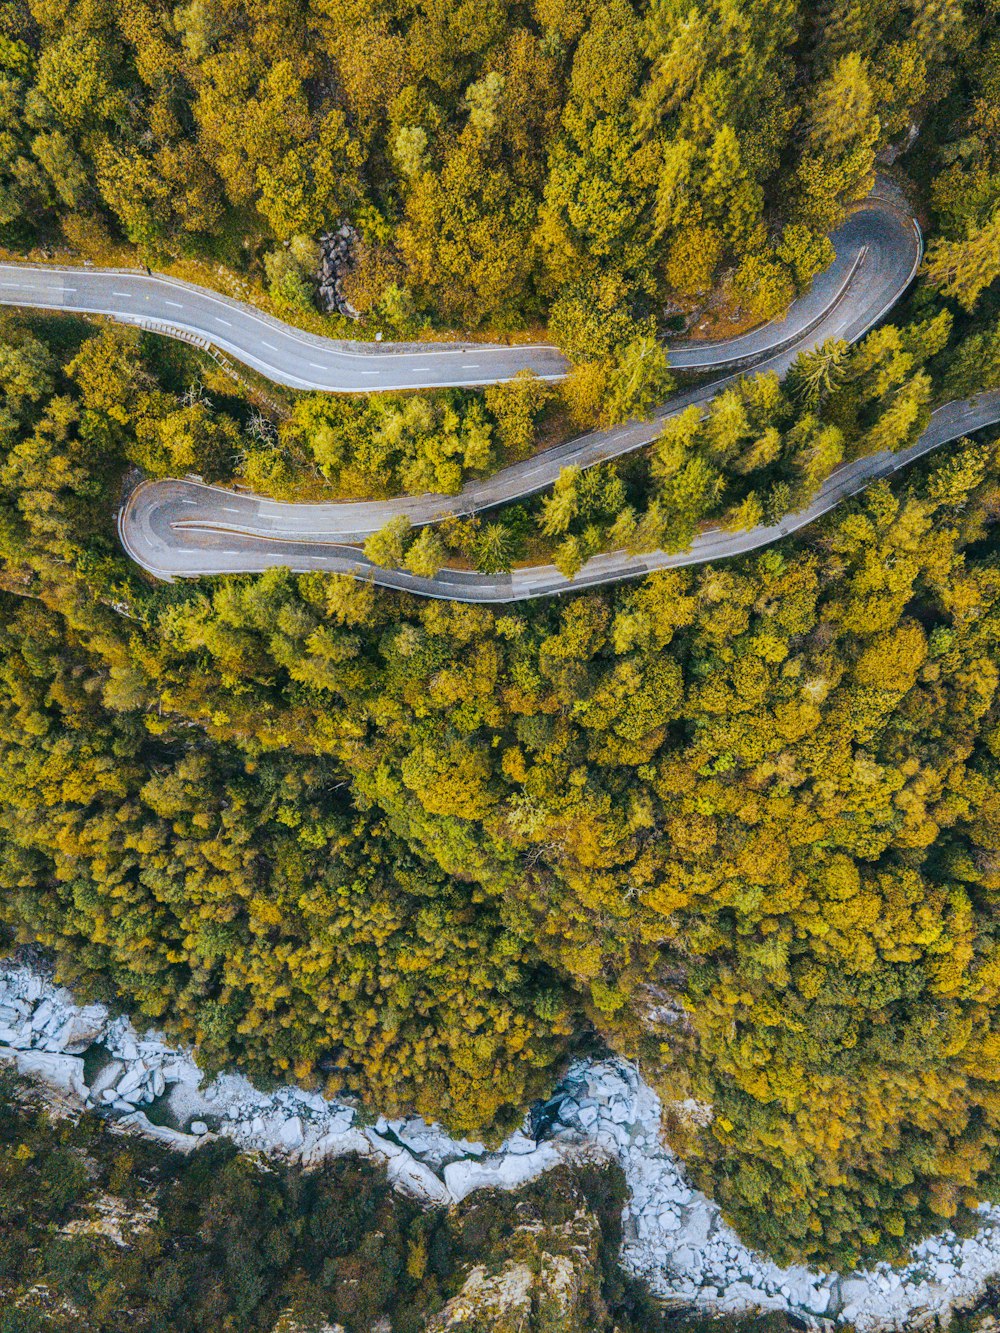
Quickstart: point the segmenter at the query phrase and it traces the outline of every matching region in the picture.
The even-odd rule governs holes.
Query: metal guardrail
[[[145,318],[135,318],[132,322],[145,331],[184,342],[206,352],[231,379],[247,388],[253,396],[265,404],[276,416],[287,418],[290,414],[286,405],[273,397],[254,383],[217,347],[204,337],[180,326],[164,321]]]

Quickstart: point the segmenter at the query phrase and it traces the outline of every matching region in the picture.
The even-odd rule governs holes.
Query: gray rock
[[[316,1165],[328,1158],[338,1157],[354,1151],[365,1156],[370,1152],[371,1144],[362,1131],[349,1129],[341,1132],[333,1132],[325,1134],[315,1141],[303,1156],[303,1160],[306,1165]]]
[[[660,1198],[667,1202],[682,1205],[688,1204],[691,1199],[691,1192],[682,1185],[674,1182],[666,1182],[659,1190]]]
[[[120,1096],[125,1097],[141,1087],[145,1079],[147,1071],[141,1065],[128,1069],[117,1085],[117,1089]]]
[[[530,1153],[485,1161],[474,1161],[464,1160],[450,1163],[444,1167],[443,1175],[449,1193],[455,1202],[459,1202],[476,1189],[491,1186],[503,1189],[513,1189],[525,1183],[560,1159],[557,1151],[552,1144],[543,1144]]]
[[[519,1132],[510,1137],[505,1144],[505,1151],[514,1155],[519,1156],[534,1152],[538,1146],[536,1141],[525,1136]]]
[[[105,1090],[111,1089],[117,1082],[124,1072],[125,1067],[122,1061],[113,1059],[101,1069],[94,1079],[90,1087],[91,1094],[95,1099],[101,1096]]]
[[[79,1057],[33,1051],[22,1051],[17,1056],[17,1069],[22,1076],[37,1079],[60,1092],[77,1097],[82,1103],[88,1095],[84,1080],[83,1061]]]
[[[59,1030],[58,1035],[66,1054],[81,1054],[100,1038],[106,1022],[106,1014],[102,1006],[95,1005],[85,1007],[74,1013],[68,1021]]]
[[[123,1117],[123,1123],[133,1125],[146,1137],[163,1143],[175,1150],[187,1153],[198,1147],[204,1139],[192,1134],[187,1134],[167,1127],[152,1124],[143,1112],[137,1111],[130,1115]]]
[[[397,1188],[426,1203],[444,1205],[452,1201],[448,1188],[428,1166],[412,1157],[404,1148],[390,1140],[384,1138],[372,1129],[366,1129],[362,1135],[374,1150],[386,1159],[387,1176]]]
[[[177,1060],[165,1063],[161,1068],[165,1081],[179,1083],[194,1088],[199,1087],[202,1079],[202,1073],[193,1062]]]
[[[864,1280],[852,1278],[843,1278],[840,1283],[840,1297],[843,1306],[855,1306],[868,1298],[870,1291],[868,1283]]]
[[[697,1265],[699,1273],[701,1268],[695,1248],[686,1244],[678,1247],[674,1253],[674,1264],[680,1271],[682,1275],[687,1276]]]
[[[208,1126],[204,1121],[196,1120],[191,1122],[189,1129],[191,1135],[198,1136],[205,1136],[208,1132]]]
[[[302,1145],[304,1138],[304,1131],[302,1119],[297,1116],[293,1116],[281,1125],[278,1134],[280,1144],[287,1149],[294,1149]]]

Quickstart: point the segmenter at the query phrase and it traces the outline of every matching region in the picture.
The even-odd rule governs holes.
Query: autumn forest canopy
[[[777,314],[832,258],[828,234],[871,186],[876,153],[950,98],[963,69],[992,41],[989,15],[954,2],[797,5],[790,0],[632,6],[625,0],[536,0],[535,5],[353,0],[273,4],[204,0],[172,6],[140,0],[9,0],[0,33],[0,223],[10,245],[35,246],[61,239],[95,257],[124,239],[145,259],[189,258],[251,272],[288,308],[310,306],[316,239],[349,218],[362,238],[347,292],[356,308],[390,330],[433,324],[514,332],[548,321],[557,342],[576,359],[606,355],[647,331],[666,305],[682,311],[721,282],[730,306],[761,320]],[[993,223],[988,160],[975,153],[971,196],[954,177],[963,159],[950,154],[939,192],[944,234],[954,245]],[[983,86],[979,114],[989,120],[990,89]]]
[[[408,1107],[461,1133],[499,1135],[551,1088],[571,1055],[607,1046],[636,1059],[668,1103],[667,1134],[743,1236],[780,1259],[842,1264],[899,1255],[929,1231],[973,1227],[976,1204],[1000,1197],[1000,453],[994,431],[956,442],[760,555],[556,599],[489,609],[406,598],[339,575],[272,573],[165,585],[144,577],[117,546],[113,519],[125,485],[191,471],[295,498],[447,491],[585,427],[649,412],[676,384],[660,339],[683,330],[719,337],[777,316],[833,258],[829,236],[884,169],[923,222],[928,252],[919,280],[885,322],[854,347],[831,341],[785,377],[747,375],[700,411],[676,416],[643,454],[561,477],[549,495],[439,530],[380,532],[372,555],[423,573],[452,558],[489,570],[553,556],[568,574],[598,549],[682,549],[705,520],[746,528],[801,506],[840,462],[915,440],[936,404],[1000,385],[1000,16],[994,0],[652,0],[190,0],[11,0],[0,7],[0,244],[4,256],[155,265],[263,303],[285,318],[332,335],[550,337],[574,362],[566,383],[334,399],[236,382],[194,349],[102,322],[8,310],[0,321],[0,921],[9,938],[46,945],[66,980],[198,1045],[201,1063],[357,1094],[383,1112]],[[343,289],[360,322],[323,311],[316,275],[322,238],[348,221],[358,237]],[[707,1125],[676,1108],[692,1097],[714,1108]]]

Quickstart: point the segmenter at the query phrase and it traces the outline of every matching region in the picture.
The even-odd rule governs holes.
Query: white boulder
[[[66,1054],[80,1055],[101,1037],[108,1015],[102,1005],[89,1005],[76,1010],[64,1021],[55,1034]]]
[[[316,1166],[326,1159],[342,1156],[352,1152],[367,1156],[371,1150],[371,1145],[363,1132],[352,1129],[348,1129],[341,1131],[335,1131],[324,1134],[311,1145],[303,1155],[303,1163],[308,1166]]]
[[[427,1165],[417,1160],[401,1145],[368,1128],[362,1133],[372,1151],[385,1161],[388,1178],[396,1187],[427,1204],[444,1205],[451,1201],[449,1193],[442,1181]]]
[[[298,1116],[293,1116],[282,1123],[278,1131],[278,1139],[281,1146],[287,1149],[292,1150],[301,1146],[304,1139],[304,1129],[302,1119]]]
[[[128,1097],[131,1093],[140,1089],[146,1075],[146,1069],[140,1064],[126,1070],[117,1085],[117,1091],[121,1097]]]
[[[27,1050],[17,1053],[17,1070],[22,1076],[37,1079],[59,1092],[85,1100],[87,1096],[87,1089],[84,1080],[84,1068],[81,1057]]]
[[[447,1164],[443,1172],[448,1192],[454,1202],[459,1202],[478,1188],[493,1187],[507,1190],[518,1188],[561,1160],[561,1155],[554,1145],[545,1143],[532,1152],[516,1156],[475,1161],[463,1160]]]
[[[122,1123],[132,1125],[141,1131],[143,1136],[160,1142],[175,1150],[188,1153],[199,1146],[204,1142],[204,1134],[207,1134],[207,1125],[201,1137],[188,1133],[184,1133],[165,1126],[156,1125],[149,1121],[144,1112],[136,1111],[124,1117]]]

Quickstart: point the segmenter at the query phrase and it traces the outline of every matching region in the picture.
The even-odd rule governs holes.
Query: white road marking
[[[227,327],[232,327],[231,322],[220,317],[214,317],[216,322],[223,325]]]
[[[131,299],[131,294],[126,292],[112,291],[112,296],[119,297],[125,299]]]
[[[577,445],[577,455],[585,465],[598,461],[601,457],[615,457],[632,447],[636,447],[649,442],[642,435],[646,428],[642,428],[636,437],[630,441],[629,432],[622,430],[611,437],[611,444],[600,450]],[[859,486],[859,479],[867,477],[869,472],[873,475],[881,475],[883,470],[897,468],[903,465],[904,458],[900,456],[891,460],[884,465],[874,464],[850,474],[843,473],[838,485],[829,490],[830,501],[827,507],[831,507],[842,492],[846,493],[849,485]],[[703,549],[714,549],[718,547],[737,547],[741,550],[746,549],[754,549],[755,542],[751,538],[720,534],[720,543],[714,543],[712,535],[718,533],[718,529],[706,530],[695,543],[696,547],[700,544]],[[632,568],[645,570],[650,567],[666,567],[672,564],[692,563],[697,558],[690,554],[687,558],[681,557],[664,557],[650,556],[647,561],[632,562]],[[235,557],[249,559],[246,549],[248,541],[257,546],[264,534],[248,533],[246,539],[241,535],[241,548],[218,548],[220,554],[225,554],[229,558]],[[521,572],[513,580],[515,587],[519,581],[528,588],[538,587],[539,590],[554,590],[550,573],[539,572],[539,579],[526,578]],[[449,349],[439,348],[428,348],[414,359],[426,367],[429,363],[433,353],[442,350],[450,350],[460,355],[467,354],[474,347],[458,345]],[[398,368],[395,378],[399,381],[398,387],[412,387],[405,384],[407,377],[412,378],[421,374],[427,374],[428,370],[411,369],[403,365]],[[375,349],[363,349],[350,350],[346,347],[341,347],[335,355],[339,358],[356,358],[360,356],[370,356]],[[282,563],[284,558],[281,552],[288,543],[283,543],[267,553],[263,558],[263,563]],[[441,575],[442,582],[462,583],[463,579],[475,583],[477,577],[473,574],[463,575],[459,573],[451,574],[446,572]],[[797,528],[807,521],[805,516],[793,516],[781,525],[781,531],[786,532]],[[781,363],[786,359],[785,354],[776,354],[755,369],[760,370],[771,365],[783,370],[787,367]],[[319,561],[332,560],[335,565],[338,561],[324,552],[318,555],[312,553],[304,554],[302,558],[309,564]],[[40,289],[50,293],[47,299],[57,300],[56,293],[60,291],[71,293],[78,291],[75,287],[63,288],[60,282],[53,292],[52,284]],[[289,339],[301,345],[308,340],[308,335],[298,334],[291,330],[285,330],[284,335],[286,344]],[[274,326],[263,317],[250,315],[259,330],[264,329],[271,332]],[[545,477],[545,469],[540,463],[536,468],[520,476],[523,485],[526,477],[534,475],[540,478]],[[738,372],[714,383],[711,388],[716,392],[725,384],[738,377]],[[851,321],[842,315],[840,322],[827,321],[836,328],[852,328]],[[971,426],[973,415],[964,404],[958,415],[963,422],[968,418]],[[501,355],[506,348],[482,348],[491,358]],[[461,363],[464,375],[468,370],[482,368],[485,363]],[[23,283],[6,284],[23,292],[32,290],[34,285]],[[299,380],[286,374],[286,381],[293,384],[297,383],[303,387],[310,387],[307,381]],[[603,582],[603,579],[592,579],[585,577],[578,582],[578,587],[588,586],[593,582]],[[226,308],[222,299],[206,293],[206,299]],[[157,277],[152,279],[152,283],[169,286],[171,280]],[[11,298],[9,304],[18,304],[29,299],[19,295]],[[572,446],[561,455],[568,461],[573,457]],[[127,321],[135,321],[137,316],[123,313],[119,316]],[[917,456],[912,448],[907,451],[905,461]],[[449,383],[458,384],[469,383],[470,376]],[[378,375],[383,372],[376,370],[360,372],[365,375]],[[180,309],[183,305],[174,301],[168,301],[167,305]],[[917,445],[921,453],[933,446],[929,441],[926,446]],[[279,349],[265,342],[263,346],[277,353]],[[557,580],[557,591],[566,586],[565,581]],[[267,365],[260,362],[252,361],[256,364],[268,373]],[[190,562],[194,565],[200,565],[206,562],[203,556],[198,562]],[[862,254],[863,261],[867,261],[867,247]],[[552,356],[552,349],[544,348],[546,355]],[[314,369],[324,369],[317,363],[311,363]],[[226,320],[217,317],[217,323],[226,324]],[[189,551],[200,548],[183,547],[182,550]],[[550,454],[550,462],[556,462],[555,458]],[[233,509],[231,513],[239,513],[244,511]],[[239,531],[238,525],[231,525],[231,532],[234,527]],[[123,292],[115,294],[120,300]],[[406,576],[395,576],[398,581]],[[711,393],[703,395],[706,401]],[[508,578],[505,583],[509,584],[513,581]],[[545,378],[557,378],[554,374]],[[679,401],[676,408],[683,406]],[[432,382],[426,387],[433,387]],[[199,526],[196,519],[194,526]],[[325,541],[320,545],[328,545]],[[489,365],[492,370],[492,360]]]
[[[182,309],[183,307],[182,303],[175,302],[165,299],[165,304],[174,308]]]
[[[269,350],[277,351],[280,350],[273,345],[261,339],[261,345]]]

